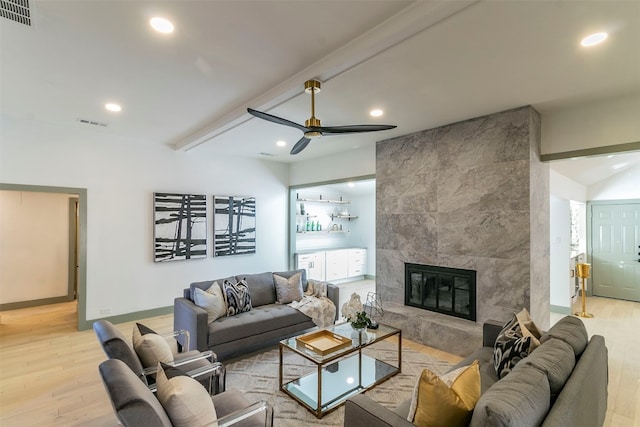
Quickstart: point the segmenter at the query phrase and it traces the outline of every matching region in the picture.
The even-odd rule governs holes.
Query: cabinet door
[[[317,253],[305,254],[301,254],[297,255],[297,269],[305,269],[307,273],[307,278],[310,279],[325,281],[324,252],[319,252]]]
[[[347,278],[348,276],[348,250],[336,250],[332,251],[326,251],[326,263],[325,267],[326,275],[326,280],[329,281]]]
[[[348,255],[348,277],[362,276],[366,274],[366,249],[350,249]]]

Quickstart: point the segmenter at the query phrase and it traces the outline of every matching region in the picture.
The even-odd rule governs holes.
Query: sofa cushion
[[[288,304],[295,301],[300,301],[304,294],[302,288],[301,277],[301,273],[294,273],[290,278],[285,278],[276,274],[272,274],[274,279],[278,304]]]
[[[180,427],[211,426],[217,426],[217,416],[213,402],[206,389],[198,382],[177,368],[162,364],[158,366],[157,383],[157,397],[171,420],[173,426]]]
[[[205,291],[196,286],[194,289],[193,300],[196,305],[206,310],[208,315],[208,321],[209,323],[219,318],[227,315],[227,307],[223,293],[217,281],[216,281]]]
[[[415,417],[410,409],[409,416],[414,424],[421,427],[432,427],[441,426],[445,427],[467,426],[471,417],[474,407],[480,396],[480,379],[478,363],[475,362],[469,366],[460,368],[448,374],[450,378],[439,377],[428,369],[423,370],[414,394]]]
[[[579,318],[572,316],[566,316],[561,319],[544,334],[541,339],[542,343],[550,339],[555,338],[562,340],[572,347],[576,357],[580,356],[586,347],[588,340],[588,334],[584,324]]]
[[[547,376],[549,383],[552,402],[556,399],[573,370],[575,365],[575,359],[572,347],[568,344],[561,340],[552,338],[546,341],[526,358],[521,362],[526,365],[531,366],[541,371]]]
[[[482,395],[477,403],[469,427],[505,427],[540,426],[550,408],[550,394],[549,383],[546,376],[539,370],[523,364],[518,364],[507,377],[498,381]]]
[[[276,294],[273,276],[272,272],[265,272],[265,273],[241,275],[236,275],[236,282],[244,281],[247,285],[251,296],[252,304],[255,307],[263,305],[272,304],[276,302]]]
[[[274,304],[263,306],[255,308],[251,311],[234,316],[221,318],[209,325],[208,330],[209,335],[208,338],[209,347],[253,336],[259,336],[264,333],[302,323],[309,322],[310,318],[297,310],[286,305]]]
[[[250,311],[252,308],[251,296],[247,284],[243,281],[236,283],[226,280],[223,284],[222,288],[227,310],[227,316],[234,316],[238,314]]]
[[[511,371],[516,364],[541,344],[539,340],[541,335],[538,328],[532,321],[527,310],[523,309],[518,313],[513,315],[513,318],[507,322],[499,334],[494,345],[494,366],[498,377],[503,378]]]

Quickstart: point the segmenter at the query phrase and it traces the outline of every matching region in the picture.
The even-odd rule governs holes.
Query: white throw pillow
[[[204,387],[197,381],[178,369],[164,365],[158,364],[156,383],[157,387],[157,397],[172,422],[173,426],[180,427],[186,427],[217,426],[217,414],[212,399]]]
[[[132,340],[134,349],[145,368],[156,366],[158,362],[169,363],[174,362],[174,354],[167,340],[142,324],[136,323],[133,329],[133,333]]]
[[[205,291],[199,288],[195,288],[194,293],[194,303],[198,306],[206,310],[208,315],[208,322],[210,323],[219,318],[227,315],[227,308],[223,294],[221,289],[217,282],[214,282],[210,288]]]

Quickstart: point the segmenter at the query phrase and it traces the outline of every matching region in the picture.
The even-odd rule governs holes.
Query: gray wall
[[[492,319],[502,320],[524,307],[530,310],[535,321],[544,329],[549,326],[549,175],[547,165],[540,162],[540,116],[532,107],[523,107],[384,141],[377,143],[376,194],[377,290],[387,302],[403,304],[404,263],[408,262],[477,270],[477,323]]]

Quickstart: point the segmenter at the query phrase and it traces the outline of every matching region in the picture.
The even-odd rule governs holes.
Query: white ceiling
[[[304,0],[292,1],[101,1],[32,1],[34,26],[29,27],[0,18],[0,110],[3,122],[22,123],[32,126],[51,123],[69,126],[69,132],[90,127],[96,132],[130,138],[214,158],[218,154],[258,157],[284,162],[307,160],[367,145],[388,138],[529,104],[545,115],[578,103],[640,92],[640,1],[571,1],[343,1]],[[305,79],[322,79],[323,89],[316,99],[316,114],[324,126],[373,123],[396,124],[398,129],[376,133],[319,138],[296,157],[287,153],[302,134],[296,130],[253,118],[245,112],[248,106],[301,123],[310,116],[310,97],[302,92]],[[172,35],[161,35],[151,30],[147,22],[155,14],[172,19],[177,29]],[[610,37],[603,45],[587,49],[578,46],[581,38],[595,31],[609,31]],[[116,114],[105,111],[103,105],[110,101],[121,103],[124,111]],[[371,118],[367,112],[374,107],[385,109],[383,118]],[[81,124],[78,118],[104,123],[106,127]],[[286,140],[288,147],[275,147],[276,140]]]

